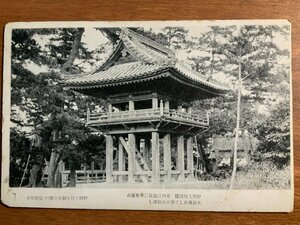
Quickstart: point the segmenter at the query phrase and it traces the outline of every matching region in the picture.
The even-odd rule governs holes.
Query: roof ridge
[[[152,47],[153,47],[159,51],[166,53],[167,53],[168,57],[169,56],[173,55],[171,56],[175,57],[175,53],[169,48],[158,42],[140,34],[139,33],[127,28],[121,28],[121,32],[122,32],[128,35],[129,33],[132,36],[134,36],[139,39],[142,43],[150,45]]]
[[[123,44],[121,40],[119,40],[114,46],[112,52],[108,55],[107,56],[103,62],[92,71],[91,70],[91,74],[96,73],[100,71],[108,64],[109,64],[110,61],[115,55],[122,46],[122,44]]]
[[[134,38],[130,35],[130,31],[123,29],[120,35],[120,37],[124,44],[126,49],[132,54],[139,60],[144,61],[150,63],[156,63],[160,64],[162,63],[164,64],[169,61],[175,59],[175,57],[173,56],[167,55],[158,49],[153,47],[153,46],[148,47],[139,39]],[[146,49],[149,48],[151,49]]]
[[[186,72],[182,70],[186,70],[188,72],[193,73],[191,74],[197,77],[188,76],[190,75],[188,74],[186,74],[190,79],[195,80],[199,80],[201,79],[203,83],[210,86],[212,85],[216,85],[223,90],[230,90],[227,85],[224,84],[213,79],[211,80],[207,80],[205,76],[202,74],[196,71],[189,67],[185,64],[179,61],[178,60],[174,66],[173,66],[174,68],[182,73]]]
[[[204,77],[206,76],[194,70],[190,67],[185,64],[185,63],[181,61],[177,61],[177,64],[181,66],[183,68],[196,74],[201,76],[201,78],[207,79]]]
[[[170,64],[169,60],[170,61],[176,61],[175,54],[172,50],[161,44],[134,31],[127,28],[121,28],[121,32],[119,35],[120,39],[118,40],[117,44],[114,45],[111,53],[107,55],[102,63],[89,73],[93,74],[98,72],[102,70],[108,65],[109,65],[111,61],[115,56],[123,44],[124,45],[130,53],[134,55],[137,59],[138,60],[149,63]],[[152,47],[158,51],[155,56],[155,57],[148,53],[146,48],[142,45],[146,45],[144,44],[148,44]],[[128,48],[129,41],[133,42],[133,44],[137,45],[137,47],[133,47],[134,49]],[[160,52],[168,54],[166,55],[167,59],[165,59],[161,57],[159,57]],[[138,39],[138,41],[134,43],[131,39],[130,41],[130,36]],[[139,54],[135,52],[136,50],[141,53]],[[126,37],[128,37],[128,40],[126,40]]]
[[[127,62],[119,64],[114,65],[109,68],[115,67],[130,66],[135,65],[133,64],[138,64],[136,65],[141,64],[146,64],[146,63],[138,61],[133,61],[135,62]]]
[[[135,48],[133,45],[135,44],[136,45],[136,43],[130,43],[130,40],[126,39],[126,37],[122,37],[122,40],[126,48],[129,52],[130,53],[134,55],[138,60],[150,63],[154,63],[154,62],[151,58],[150,56],[150,59],[147,53],[146,55],[144,51],[143,54],[138,54],[138,50],[136,49],[141,48],[141,46],[137,46],[139,48]]]

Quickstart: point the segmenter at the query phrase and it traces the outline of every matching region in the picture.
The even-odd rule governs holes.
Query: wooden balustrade
[[[104,170],[95,170],[93,171],[89,170],[83,171],[85,170],[76,170],[76,183],[94,183],[105,182],[106,178],[106,171]],[[121,176],[123,177],[123,181],[127,181],[128,179],[128,171],[113,171],[112,174],[114,178],[112,179],[117,179]],[[66,170],[62,172],[62,186],[66,186],[69,183],[70,179],[70,170]],[[137,177],[142,176],[151,177],[152,173],[151,169],[146,171],[135,171],[133,175]],[[172,177],[176,177],[179,176],[180,172],[179,170],[172,170],[171,173]],[[160,176],[165,176],[166,172],[164,171],[160,171]],[[187,170],[184,170],[184,174],[187,175],[191,172]],[[44,178],[43,178],[46,183],[47,178],[47,174],[45,174]]]
[[[83,171],[85,170],[76,170],[76,183],[87,183],[100,182],[104,182],[106,178],[106,171],[104,170],[95,170],[93,171],[89,170]],[[67,184],[69,182],[70,178],[70,171],[68,170],[66,170],[62,172],[62,176],[63,178],[62,180],[63,184]]]
[[[107,122],[111,122],[142,119],[154,118],[158,118],[158,119],[162,117],[168,118],[175,119],[179,121],[191,122],[195,122],[200,124],[203,125],[209,125],[209,119],[208,115],[204,115],[200,116],[197,115],[184,112],[178,112],[177,110],[173,109],[164,109],[162,110],[159,108],[155,109],[145,109],[129,111],[121,111],[109,113],[95,113],[89,114],[89,118],[86,120],[90,123]]]

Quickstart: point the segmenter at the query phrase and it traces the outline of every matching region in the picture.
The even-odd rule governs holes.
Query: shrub
[[[289,165],[284,166],[280,169],[272,162],[266,161],[268,162],[259,162],[252,164],[247,171],[238,171],[234,185],[235,189],[254,189],[252,190],[261,189],[287,189],[291,187],[291,179],[290,181],[291,174]]]

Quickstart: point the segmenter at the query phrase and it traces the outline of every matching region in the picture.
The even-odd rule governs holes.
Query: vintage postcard
[[[294,183],[293,178],[291,39],[291,24],[285,20],[230,20],[226,21],[156,21],[124,22],[39,22],[6,24],[4,49],[1,200],[4,204],[14,207],[37,207],[145,210],[288,212],[293,210]]]

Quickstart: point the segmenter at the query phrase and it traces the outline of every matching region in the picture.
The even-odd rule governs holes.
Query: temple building
[[[234,137],[228,137],[224,136],[214,135],[211,141],[211,145],[208,151],[209,156],[208,159],[212,161],[212,167],[214,173],[219,168],[226,167],[230,166],[233,162],[231,162],[233,154],[234,146]],[[247,166],[250,162],[251,158],[250,157],[255,154],[256,150],[257,150],[259,141],[254,137],[247,132],[247,134],[244,134],[239,137],[237,147],[237,165],[242,167]]]
[[[194,178],[193,147],[193,137],[209,127],[209,117],[205,111],[194,115],[191,103],[195,100],[215,97],[223,94],[229,90],[227,86],[214,81],[208,81],[205,77],[181,63],[177,60],[174,53],[170,49],[129,29],[122,28],[119,35],[119,41],[115,49],[105,63],[90,74],[83,74],[67,80],[64,84],[66,88],[91,96],[106,99],[108,104],[106,113],[94,113],[87,110],[87,126],[102,132],[106,135],[106,182],[133,182],[153,183],[183,181]]]

